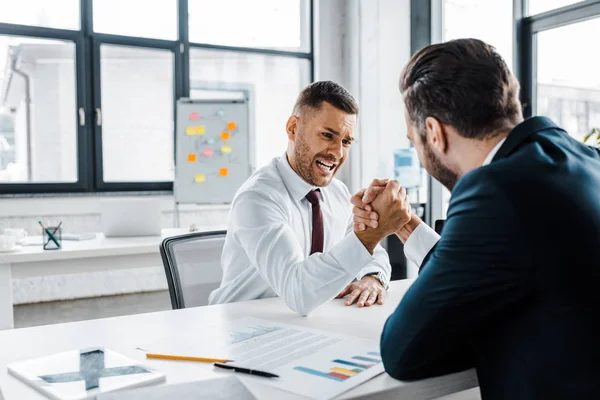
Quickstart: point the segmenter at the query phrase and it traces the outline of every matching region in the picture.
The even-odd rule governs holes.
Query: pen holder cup
[[[43,250],[59,250],[62,246],[62,239],[61,228],[59,227],[48,226],[46,229],[42,229],[43,245]]]

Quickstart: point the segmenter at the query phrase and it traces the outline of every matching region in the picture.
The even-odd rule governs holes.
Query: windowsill
[[[127,197],[129,198],[143,196],[156,198],[161,200],[161,212],[173,211],[175,206],[172,192],[122,192],[112,193],[91,193],[22,195],[4,196],[0,197],[0,218],[23,216],[33,216],[37,217],[63,215],[81,215],[98,214],[100,209],[100,201],[109,198]],[[230,204],[179,204],[179,211],[212,210],[230,210]]]

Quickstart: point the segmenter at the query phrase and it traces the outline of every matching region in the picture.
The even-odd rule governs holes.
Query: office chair
[[[173,309],[180,309],[188,307],[207,305],[210,292],[219,286],[222,277],[221,256],[226,234],[226,231],[196,232],[164,239],[160,246],[160,251],[168,284],[171,301]]]
[[[435,232],[441,235],[445,221],[445,219],[440,219],[442,220],[436,220],[434,223],[434,228]]]

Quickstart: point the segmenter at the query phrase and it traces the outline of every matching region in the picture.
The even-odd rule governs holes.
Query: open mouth
[[[328,161],[318,160],[317,159],[316,163],[319,168],[325,172],[330,172],[338,165],[336,164]]]

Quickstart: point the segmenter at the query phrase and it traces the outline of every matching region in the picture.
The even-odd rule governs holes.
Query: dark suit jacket
[[[600,399],[600,152],[571,138],[547,118],[535,117],[525,121],[513,129],[491,163],[463,175],[454,188],[441,239],[424,260],[419,276],[387,321],[381,339],[381,354],[387,372],[393,377],[404,380],[421,379],[476,367],[483,399]]]

